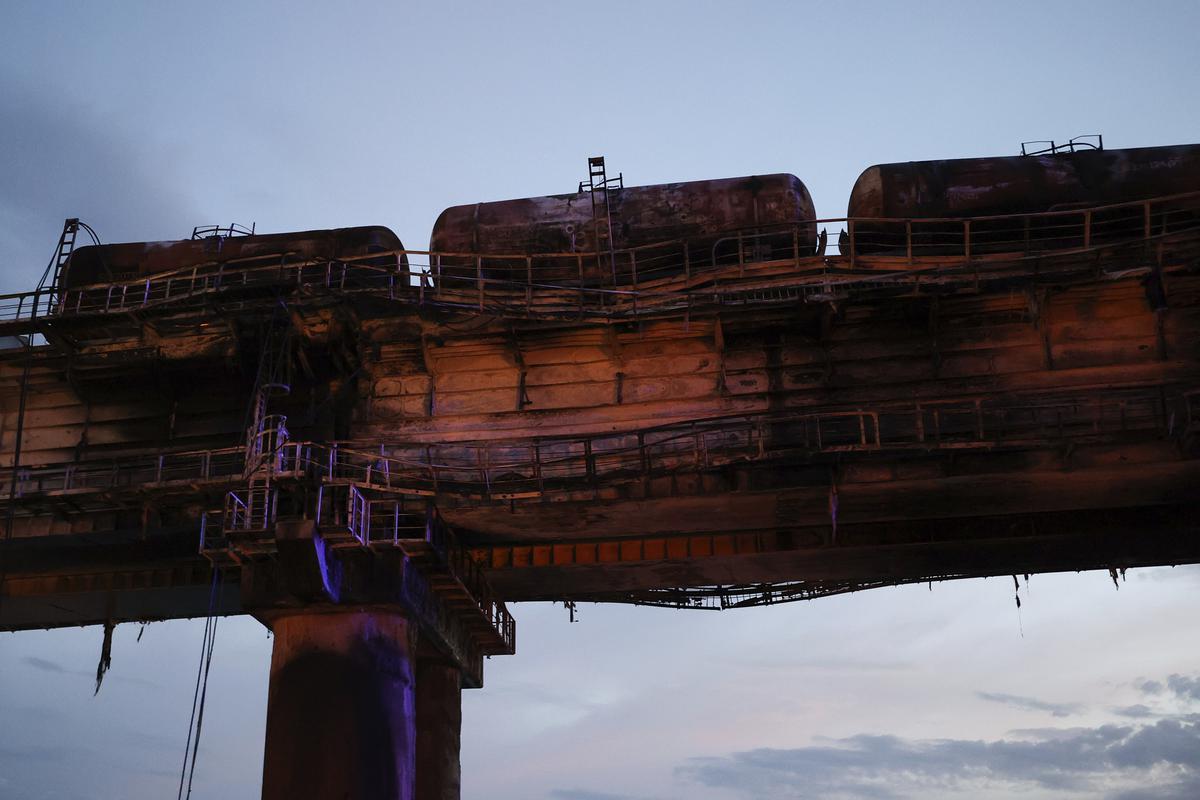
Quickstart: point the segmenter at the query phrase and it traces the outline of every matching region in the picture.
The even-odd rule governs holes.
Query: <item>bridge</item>
[[[484,657],[515,652],[517,635],[506,601],[617,602],[701,609],[747,607],[909,582],[1067,570],[1124,568],[1200,561],[1200,192],[1061,212],[964,219],[838,219],[724,233],[706,254],[685,240],[599,252],[520,255],[400,250],[323,260],[290,251],[78,286],[59,282],[0,298],[0,383],[5,531],[0,556],[0,630],[250,613],[275,630],[263,795],[457,798],[459,689],[483,685]],[[59,263],[68,263],[79,223],[67,221]],[[824,229],[816,253],[802,246],[813,224]],[[758,246],[791,238],[790,254]],[[502,280],[488,266],[508,261]],[[573,260],[579,279],[562,278]]]

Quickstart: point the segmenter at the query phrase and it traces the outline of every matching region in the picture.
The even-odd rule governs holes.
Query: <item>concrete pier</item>
[[[417,640],[416,626],[399,614],[382,611],[342,611],[330,613],[299,613],[276,617],[270,621],[275,636],[270,676],[262,796],[265,800],[291,800],[335,798],[339,800],[414,800],[428,796],[416,793],[416,681],[414,656]],[[457,787],[454,794],[427,795],[431,797],[457,797]]]
[[[416,796],[420,800],[460,800],[461,678],[458,668],[444,661],[423,659],[418,661],[416,708],[417,729],[416,760],[417,767]]]

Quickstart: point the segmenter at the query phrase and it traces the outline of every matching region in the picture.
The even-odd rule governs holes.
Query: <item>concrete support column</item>
[[[417,799],[422,800],[460,800],[461,675],[457,668],[442,661],[420,660],[417,667],[416,719],[418,736],[416,749],[417,777]]]
[[[417,627],[398,614],[384,611],[348,611],[328,613],[296,613],[271,619],[275,639],[270,674],[262,798],[266,800],[336,799],[341,800],[414,800],[425,796],[415,793],[416,725],[414,658]]]

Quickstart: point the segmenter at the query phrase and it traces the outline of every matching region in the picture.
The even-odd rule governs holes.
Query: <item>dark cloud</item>
[[[1138,679],[1133,682],[1133,687],[1145,695],[1158,696],[1167,693],[1175,698],[1188,702],[1200,700],[1200,674],[1193,675],[1171,674],[1165,681]]]
[[[1010,706],[1018,709],[1045,712],[1057,717],[1065,717],[1082,712],[1085,707],[1077,703],[1052,703],[1028,697],[1000,693],[976,692],[977,696],[985,700]]]
[[[53,661],[35,656],[26,656],[21,659],[21,662],[35,669],[50,673],[80,677],[91,681],[95,679],[95,673],[85,670],[69,669]],[[162,688],[160,684],[145,679],[117,674],[109,673],[105,675],[105,681],[115,681],[150,688]]]
[[[1109,796],[1109,800],[1195,800],[1200,797],[1200,776],[1191,776],[1181,781],[1153,787],[1145,787],[1117,792]]]
[[[188,196],[186,182],[172,163],[173,157],[150,137],[122,131],[122,121],[106,114],[94,104],[73,99],[64,87],[26,85],[0,78],[0,175],[0,261],[6,269],[0,279],[0,291],[32,290],[50,258],[66,217],[78,217],[93,225],[106,241],[173,238],[190,235],[191,225],[201,222]]]
[[[1200,675],[1188,676],[1173,674],[1167,678],[1167,689],[1181,699],[1188,701],[1193,701],[1200,700]]]
[[[1156,716],[1155,712],[1147,706],[1143,704],[1129,705],[1131,706],[1120,707],[1112,709],[1112,713],[1124,717],[1136,719],[1141,719]]]
[[[759,670],[769,669],[793,672],[803,670],[811,670],[841,672],[868,672],[883,671],[887,672],[912,670],[914,666],[911,662],[880,660],[841,658],[804,658],[767,660],[741,658],[743,659],[729,659],[729,663]]]
[[[1171,776],[1165,784],[1145,787],[1140,795],[1129,795],[1121,800],[1179,797],[1178,791],[1200,780],[1200,724],[1177,720],[1164,720],[1140,727],[1114,725],[1051,731],[1026,731],[1027,740],[1004,739],[993,741],[951,740],[918,741],[879,735],[859,735],[816,746],[787,750],[761,749],[712,758],[695,758],[677,769],[677,774],[710,787],[734,790],[748,798],[788,798],[795,800],[814,798],[858,798],[882,800],[926,796],[934,790],[969,792],[983,786],[1022,790],[1100,794],[1120,783],[1147,782],[1162,772]]]
[[[22,658],[22,662],[42,671],[54,673],[63,673],[67,672],[62,666],[52,661],[34,656],[27,656]]]

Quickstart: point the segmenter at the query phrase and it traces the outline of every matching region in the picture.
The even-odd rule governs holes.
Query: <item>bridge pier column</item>
[[[416,753],[416,797],[420,800],[460,800],[460,755],[462,678],[459,668],[443,661],[423,659],[417,662],[417,684],[416,707],[417,734]]]
[[[395,611],[347,611],[285,613],[270,620],[275,637],[271,664],[262,791],[263,800],[295,800],[329,798],[352,800],[417,800],[416,784],[417,720],[415,657],[417,626]]]

